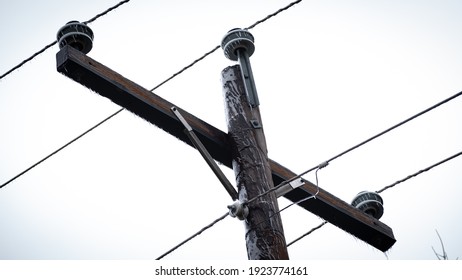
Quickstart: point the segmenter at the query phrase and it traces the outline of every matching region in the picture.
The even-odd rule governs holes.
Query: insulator
[[[237,199],[233,204],[228,206],[230,216],[236,218],[236,217],[240,220],[245,220],[248,215],[249,211],[248,207],[239,201]]]
[[[384,211],[383,204],[383,200],[378,193],[374,192],[363,191],[363,192],[358,193],[351,203],[352,206],[356,208],[377,219],[378,219],[382,216]]]
[[[229,31],[225,36],[222,41],[221,46],[224,51],[225,56],[229,59],[234,61],[238,60],[237,50],[242,50],[246,52],[249,57],[254,53],[255,49],[254,43],[254,39],[253,35],[249,32],[240,28],[236,28]]]
[[[94,36],[92,30],[85,24],[81,23],[77,21],[69,21],[66,25],[59,29],[57,35],[57,39],[60,49],[67,45],[69,45],[74,48],[86,54],[92,49],[93,41]]]

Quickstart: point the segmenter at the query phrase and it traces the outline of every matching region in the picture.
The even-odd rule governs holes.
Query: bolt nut
[[[254,43],[254,39],[253,35],[249,32],[240,28],[236,28],[229,31],[225,36],[222,41],[221,46],[224,51],[225,56],[230,60],[237,61],[238,59],[237,51],[240,50],[246,51],[249,57],[254,53],[255,49]]]

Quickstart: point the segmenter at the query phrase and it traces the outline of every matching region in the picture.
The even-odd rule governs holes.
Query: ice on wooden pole
[[[222,80],[226,114],[232,154],[232,162],[237,184],[240,202],[245,202],[274,187],[271,173],[271,169],[267,153],[267,148],[258,103],[255,87],[251,74],[248,50],[253,50],[253,38],[248,31],[233,29],[225,37],[222,44],[226,56],[231,59],[239,56],[245,59],[239,59],[240,65],[231,66],[222,71]],[[272,192],[247,204],[248,213],[245,219],[245,234],[248,258],[252,260],[283,260],[289,258],[281,219],[278,213],[279,209],[277,201],[276,194]],[[250,72],[242,73],[247,70]]]

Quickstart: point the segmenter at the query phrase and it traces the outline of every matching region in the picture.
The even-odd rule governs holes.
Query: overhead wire
[[[212,54],[216,51],[222,46],[218,45],[207,52],[203,55],[171,76],[150,90],[150,91],[154,91],[155,90],[164,84],[177,76],[193,66],[208,56]],[[277,15],[282,12],[301,2],[303,0],[297,0],[280,9],[273,13],[268,15],[264,18],[258,21],[243,29],[248,30],[255,28],[258,25]]]
[[[79,139],[90,131],[104,123],[116,115],[125,110],[125,108],[121,108],[114,112],[108,117],[98,123],[66,144],[56,150],[28,168],[24,171],[15,176],[11,179],[1,185],[0,188],[1,188],[12,182],[32,169],[69,145]],[[221,47],[216,45],[212,50],[207,52],[200,57],[196,59],[191,63],[184,67],[179,71],[174,74],[150,90],[151,92],[160,87],[177,76],[193,66],[207,57]],[[302,1],[298,0],[293,2],[286,6],[258,21],[248,27],[247,29],[250,29],[267,20],[286,10],[296,4]],[[123,4],[127,3],[129,0],[127,1],[123,1],[90,19],[86,23],[92,22]],[[42,53],[45,50],[41,50]],[[53,45],[56,43],[54,41]]]
[[[103,120],[93,126],[70,141],[54,151],[29,167],[12,178],[1,185],[0,184],[0,189],[7,185],[13,181],[20,177],[35,167],[54,155],[81,138],[105,122],[112,118],[123,110],[124,109],[119,109],[119,110],[107,117]]]
[[[39,55],[44,52],[48,49],[53,46],[57,43],[57,40],[55,40],[42,48],[42,49],[33,54],[29,57],[24,60],[0,76],[0,80],[12,73],[14,71],[20,68],[28,62],[32,60]],[[130,1],[131,0],[124,0],[126,1],[122,1],[115,5],[109,8],[103,12],[86,21],[82,22],[86,24],[87,24],[92,22],[124,4]]]
[[[56,40],[44,47],[40,50],[35,53],[21,62],[17,65],[12,68],[0,76],[0,80],[12,73],[14,71],[20,68],[28,62],[30,61],[39,55],[44,52],[49,48],[53,46],[58,42]]]
[[[0,76],[0,80],[12,73],[14,71],[18,69],[28,62],[32,60],[39,55],[57,43],[57,39],[45,46],[40,50],[30,56]],[[152,89],[150,90],[152,91],[156,89],[165,83],[172,79],[197,63],[220,48],[219,44],[211,50],[182,69]],[[259,20],[245,29],[247,30],[251,29],[273,17],[295,5],[301,2],[303,0],[297,0],[284,7],[260,20]],[[131,0],[124,0],[113,6],[109,8],[103,12],[98,14],[92,18],[82,23],[88,24],[93,22],[99,18],[103,16],[116,9],[122,5],[127,3]]]
[[[85,24],[91,23],[98,19],[99,18],[103,16],[116,9],[122,5],[127,3],[131,0],[124,0],[102,12],[103,13],[98,14],[92,18],[88,20],[83,22]]]
[[[270,189],[250,199],[244,203],[248,204],[268,194],[277,190],[283,186],[303,176],[312,171],[317,169],[323,165],[327,165],[331,162],[358,148],[395,129],[421,116],[454,99],[462,95],[462,91],[461,91],[421,111],[402,121],[367,139],[334,156],[320,164],[317,165],[289,179],[284,181]]]
[[[453,159],[457,158],[458,156],[462,155],[462,151],[458,153],[457,153],[438,162],[421,170],[406,177],[402,179],[397,181],[394,183],[384,187],[376,192],[379,193],[380,193],[395,186],[404,182],[410,179],[419,175],[432,169]]]
[[[440,161],[425,168],[419,171],[407,176],[404,178],[395,182],[395,183],[388,185],[377,191],[376,192],[376,193],[380,193],[395,186],[404,182],[410,179],[418,176],[425,172],[426,172],[438,166],[458,157],[462,155],[462,151],[461,151]],[[324,222],[317,226],[311,229],[311,230],[297,238],[291,242],[287,244],[287,247],[291,245],[319,229],[323,226],[329,222],[325,221]]]
[[[277,15],[282,12],[287,10],[293,6],[301,2],[302,2],[302,0],[298,0],[290,3],[286,6],[267,16],[261,20],[259,20],[245,29],[248,30],[252,29],[258,25]]]
[[[159,260],[163,258],[169,254],[176,250],[191,240],[201,234],[206,230],[212,227],[217,223],[225,218],[229,215],[229,211],[218,218],[216,219],[211,223],[201,229],[197,232],[169,250],[157,258],[155,259],[158,260]]]
[[[324,226],[324,225],[328,223],[327,221],[323,221],[322,223],[315,227],[314,227],[309,231],[292,241],[287,244],[287,248],[288,247],[299,241],[305,237]]]

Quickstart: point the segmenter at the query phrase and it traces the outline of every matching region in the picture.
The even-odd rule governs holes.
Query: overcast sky
[[[342,0],[322,1],[306,0],[252,29],[256,50],[251,59],[270,158],[299,174],[424,109],[462,90],[462,1],[348,1]],[[128,111],[124,111],[103,125],[0,190],[0,259],[154,259],[226,212],[231,200],[197,151]],[[237,27],[244,28],[285,6],[292,1],[187,1],[183,0],[157,1],[133,0],[90,24],[95,36],[93,49],[89,56],[149,90],[219,44],[228,30]],[[116,105],[57,72],[55,55],[60,49],[56,45],[0,81],[0,185],[120,108]],[[462,195],[461,157],[447,163],[382,193],[385,211],[381,221],[392,228],[397,242],[386,255],[329,223],[288,248],[290,259],[437,259],[431,247],[442,253],[436,230],[440,233],[450,260],[462,256],[462,213],[460,203]],[[334,161],[319,173],[319,186],[348,203],[362,190],[376,191],[462,150],[462,99],[458,98]],[[1,44],[0,70],[2,74],[55,39],[57,30],[70,20],[86,21],[119,1],[19,1],[0,1]],[[227,131],[220,78],[222,69],[235,63],[226,59],[221,48],[154,92],[221,130]],[[239,220],[228,217],[164,259],[247,259],[243,224]],[[281,213],[286,238],[289,242],[323,222],[320,218],[295,205]],[[235,183],[233,170],[220,166],[231,181]],[[280,209],[290,203],[284,198],[279,198]],[[304,177],[315,182],[314,172]]]

